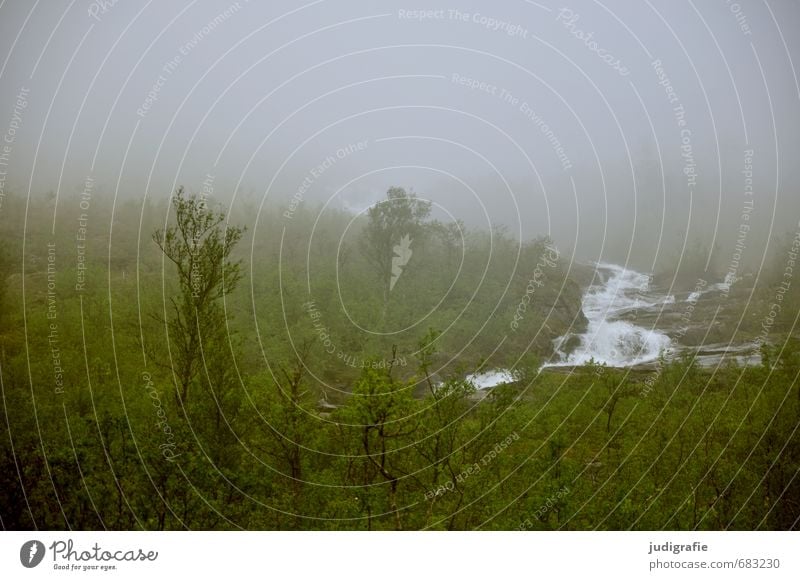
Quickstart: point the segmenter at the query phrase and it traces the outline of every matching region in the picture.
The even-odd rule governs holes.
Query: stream
[[[596,263],[593,281],[584,292],[581,308],[588,322],[585,332],[562,335],[554,341],[554,356],[542,368],[569,368],[586,364],[591,361],[611,367],[644,369],[655,368],[662,353],[668,361],[686,351],[696,352],[696,364],[709,369],[731,361],[741,365],[760,365],[760,354],[755,343],[731,344],[693,344],[685,337],[688,328],[703,329],[708,313],[695,308],[701,300],[707,305],[716,304],[729,289],[729,281],[704,285],[688,292],[669,294],[653,287],[650,276],[618,265],[607,263]],[[514,381],[512,373],[505,369],[495,369],[467,377],[479,390]]]

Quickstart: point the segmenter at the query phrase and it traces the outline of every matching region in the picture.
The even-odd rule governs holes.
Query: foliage
[[[198,211],[197,200],[180,193],[173,198],[174,222],[140,247],[137,228],[116,228],[113,241],[100,225],[112,210],[97,203],[87,235],[87,281],[84,291],[75,290],[75,232],[65,226],[52,234],[50,219],[3,222],[3,237],[26,241],[25,263],[14,256],[2,275],[7,288],[1,319],[0,523],[4,529],[308,529],[312,530],[479,529],[744,529],[797,530],[800,520],[799,343],[792,337],[795,313],[786,307],[775,321],[761,365],[703,370],[690,359],[660,361],[657,370],[623,370],[594,365],[563,372],[538,369],[552,351],[545,325],[556,335],[575,321],[580,296],[560,263],[548,266],[516,333],[509,326],[549,240],[521,242],[501,232],[465,231],[443,235],[441,223],[419,221],[421,243],[386,302],[386,328],[402,328],[429,312],[421,323],[387,336],[357,330],[348,316],[374,330],[380,322],[384,285],[363,253],[342,251],[368,235],[369,219],[356,223],[353,238],[346,238],[350,216],[335,213],[318,219],[308,208],[283,221],[281,208],[266,208],[252,236],[231,225],[251,214]],[[478,391],[463,377],[481,367],[509,367],[519,381],[488,393]],[[160,207],[130,203],[115,209],[119,221],[157,231]],[[56,246],[56,316],[48,318],[47,251]],[[775,296],[775,285],[756,288],[759,301]],[[200,296],[194,296],[192,270],[203,272]],[[25,204],[9,196],[3,210],[13,213]],[[173,398],[181,373],[190,389]],[[198,343],[181,355],[180,340]],[[47,215],[35,206],[30,215]]]

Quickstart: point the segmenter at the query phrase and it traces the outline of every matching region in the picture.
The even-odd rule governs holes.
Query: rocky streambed
[[[585,364],[592,361],[614,367],[648,368],[654,366],[662,355],[669,359],[688,353],[695,354],[697,363],[707,368],[730,362],[743,365],[760,363],[760,354],[752,323],[760,308],[751,289],[739,284],[698,280],[693,287],[677,289],[655,285],[651,276],[616,264],[598,263],[592,266],[591,275],[582,274],[587,283],[584,290],[582,308],[589,324],[583,332],[566,334],[554,340],[554,356],[544,364],[545,368],[566,368]]]

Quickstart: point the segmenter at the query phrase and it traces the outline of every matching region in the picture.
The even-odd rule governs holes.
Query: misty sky
[[[116,2],[7,0],[0,5],[0,128],[9,144],[5,190],[25,196],[57,192],[60,204],[75,204],[87,175],[96,180],[98,196],[165,199],[178,184],[197,192],[212,174],[214,195],[221,200],[289,201],[360,211],[379,200],[391,185],[403,186],[434,202],[440,220],[460,219],[477,228],[500,223],[522,238],[546,233],[582,258],[623,262],[632,247],[642,266],[660,249],[687,238],[723,244],[735,238],[746,197],[744,169],[752,149],[754,241],[798,227],[800,130],[800,3],[793,0],[757,1],[529,2],[307,2]]]

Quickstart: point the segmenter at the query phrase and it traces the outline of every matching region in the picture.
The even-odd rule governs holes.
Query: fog
[[[31,3],[11,0],[0,5],[0,129],[4,135],[2,196],[56,194],[58,206],[75,205],[88,177],[97,197],[164,201],[180,184],[231,205],[257,208],[269,203],[329,207],[359,212],[383,198],[390,185],[402,186],[433,202],[438,219],[460,219],[475,229],[501,224],[520,239],[546,234],[576,259],[628,263],[649,271],[657,260],[686,246],[716,248],[720,262],[727,263],[743,224],[749,226],[744,259],[757,267],[764,254],[764,242],[797,227],[800,208],[797,159],[800,155],[800,89],[795,65],[800,55],[800,5],[791,0],[762,2],[571,2],[565,5],[518,0],[496,4],[462,1],[452,4],[379,2],[194,2],[188,3],[55,1]]]

